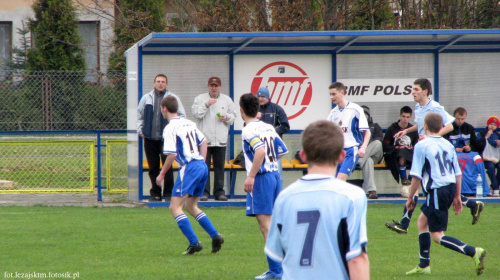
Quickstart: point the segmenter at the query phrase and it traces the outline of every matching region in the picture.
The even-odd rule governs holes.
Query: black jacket
[[[462,148],[465,144],[469,143],[471,150],[476,152],[480,152],[477,144],[475,128],[471,125],[465,122],[459,127],[453,121],[453,131],[452,131],[443,137],[447,139],[457,148]]]
[[[389,168],[395,180],[399,183],[399,157],[404,157],[408,165],[411,163],[413,154],[413,148],[418,141],[419,136],[417,131],[412,132],[398,139],[394,139],[394,135],[398,132],[404,129],[399,126],[398,122],[395,122],[387,129],[382,143],[384,152],[384,159],[388,168]],[[411,148],[399,148],[402,146],[408,146]],[[409,124],[407,128],[414,126]]]
[[[259,111],[262,115],[260,120],[264,122],[272,125],[275,129],[278,135],[281,137],[290,130],[290,126],[285,111],[278,105],[269,101],[266,105],[260,106]]]

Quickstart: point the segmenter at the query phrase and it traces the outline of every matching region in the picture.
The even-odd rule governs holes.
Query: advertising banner
[[[342,82],[347,88],[346,95],[346,99],[354,103],[377,102],[413,102],[413,97],[412,92],[413,82],[418,78],[410,78],[406,79],[343,79],[338,81]],[[429,79],[433,85],[433,79]]]
[[[292,130],[301,130],[314,120],[326,119],[332,107],[328,91],[328,87],[331,83],[332,74],[331,69],[331,55],[242,55],[234,57],[234,103],[238,106],[240,96],[245,93],[251,92],[255,94],[260,87],[267,86],[270,92],[270,100],[283,108],[287,114]],[[240,131],[244,125],[240,115],[235,122],[235,129]]]

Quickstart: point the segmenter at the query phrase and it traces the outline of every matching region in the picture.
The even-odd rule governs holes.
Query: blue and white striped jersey
[[[330,176],[315,174],[311,174],[303,177],[282,191],[279,195],[274,206],[271,224],[264,252],[272,259],[282,262],[283,272],[283,279],[349,279],[347,261],[359,255],[366,250],[367,238],[367,228],[366,224],[367,202],[366,195],[362,189]]]
[[[411,170],[409,174],[422,180],[422,185],[425,191],[442,187],[456,182],[456,176],[462,175],[461,168],[460,168],[454,146],[447,140],[439,136],[428,136],[428,137],[420,141],[415,145]]]
[[[242,130],[242,143],[245,159],[245,164],[247,172],[247,176],[251,169],[255,152],[259,148],[265,148],[265,155],[263,163],[258,172],[258,173],[262,173],[276,171],[278,170],[278,161],[279,156],[286,154],[288,151],[287,147],[271,125],[258,120],[255,120],[248,123]]]
[[[440,114],[443,119],[443,126],[452,123],[456,119],[446,112],[443,106],[442,106],[437,102],[432,100],[428,100],[430,101],[426,105],[420,106],[417,102],[415,109],[415,122],[417,126],[419,135],[425,135],[424,126],[424,119],[427,113],[432,112]]]
[[[165,154],[177,154],[176,160],[180,166],[184,166],[189,162],[193,160],[204,160],[198,148],[205,140],[205,137],[199,129],[197,128],[195,123],[187,119],[178,117],[170,120],[169,124],[165,128],[163,132],[164,145],[163,152]]]
[[[327,120],[331,121],[340,126],[343,132],[344,140],[344,149],[354,147],[359,147],[363,143],[364,135],[363,130],[369,130],[369,126],[366,117],[362,108],[358,105],[349,101],[344,109],[337,106],[333,109],[331,111],[327,118]]]

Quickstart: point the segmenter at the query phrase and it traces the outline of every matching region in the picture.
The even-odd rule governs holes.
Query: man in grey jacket
[[[137,108],[137,133],[144,138],[144,149],[149,167],[149,175],[152,187],[150,191],[150,202],[162,201],[162,188],[156,184],[156,178],[160,172],[160,160],[164,164],[166,157],[163,153],[163,143],[162,134],[164,127],[168,124],[167,120],[163,118],[160,105],[162,99],[167,96],[174,96],[177,100],[179,105],[178,114],[182,117],[186,117],[184,108],[178,96],[172,93],[167,89],[168,80],[165,74],[158,74],[154,80],[154,89],[150,92],[142,96]],[[172,167],[167,172],[164,181],[164,186],[163,195],[166,201],[170,201],[174,181]]]
[[[209,92],[201,94],[196,97],[192,106],[192,110],[197,126],[203,133],[208,141],[208,146],[206,160],[207,167],[210,168],[211,162],[213,157],[214,183],[214,187],[213,194],[216,200],[227,201],[224,189],[224,169],[226,149],[228,138],[229,127],[232,125],[236,117],[235,105],[229,96],[220,93],[222,87],[220,77],[211,77],[208,81],[208,88]],[[199,200],[206,201],[210,195],[210,174],[209,176],[203,197]]]

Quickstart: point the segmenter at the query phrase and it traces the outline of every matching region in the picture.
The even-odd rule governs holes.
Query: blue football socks
[[[182,232],[186,237],[191,245],[195,245],[198,243],[198,239],[192,228],[187,216],[185,214],[181,214],[174,218]]]
[[[431,237],[430,232],[423,232],[419,234],[419,240],[420,256],[420,260],[419,267],[424,268],[430,265],[430,255]]]
[[[204,212],[200,212],[195,218],[204,230],[209,234],[211,238],[214,238],[218,233],[218,232],[213,225],[210,220],[206,215]]]
[[[440,241],[440,245],[471,257],[473,257],[475,253],[475,247],[468,245],[457,239],[453,237],[444,235],[441,239]]]

